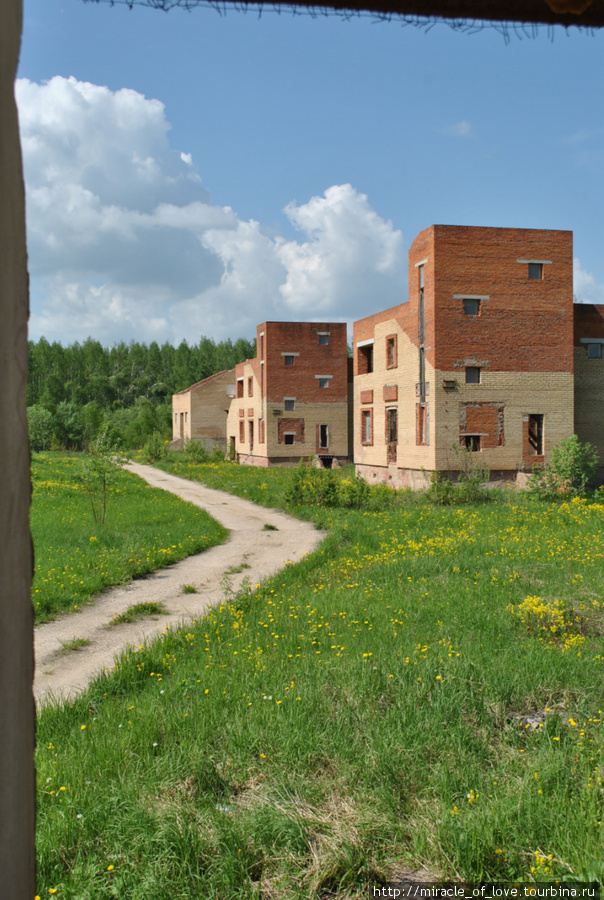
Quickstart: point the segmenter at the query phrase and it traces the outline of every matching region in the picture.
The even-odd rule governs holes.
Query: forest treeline
[[[171,437],[171,399],[173,394],[217,372],[234,367],[239,362],[255,356],[255,342],[242,339],[216,342],[203,336],[196,346],[183,341],[177,348],[170,344],[121,342],[107,348],[91,338],[65,347],[42,337],[37,342],[29,341],[28,385],[27,392],[28,419],[32,449],[80,449],[106,430],[111,442],[125,449],[141,447],[150,436],[158,434],[167,439]]]

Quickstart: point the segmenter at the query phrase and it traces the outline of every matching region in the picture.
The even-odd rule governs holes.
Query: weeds
[[[188,584],[184,584],[181,589],[183,594],[194,594],[198,593],[198,589],[193,585]]]
[[[114,616],[109,624],[112,626],[131,623],[147,616],[153,616],[166,615],[167,611],[161,603],[153,602],[142,602],[131,606],[124,612]]]
[[[62,655],[81,650],[86,647],[90,646],[91,642],[90,640],[82,638],[74,638],[73,640],[61,642],[61,649],[57,652]]]

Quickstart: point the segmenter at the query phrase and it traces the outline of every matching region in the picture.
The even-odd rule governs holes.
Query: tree
[[[30,446],[31,450],[37,452],[49,449],[53,433],[54,425],[54,418],[51,412],[41,405],[33,405],[27,409],[27,415]]]

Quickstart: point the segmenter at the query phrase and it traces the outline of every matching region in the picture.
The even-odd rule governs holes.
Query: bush
[[[40,405],[35,405],[27,408],[27,415],[30,447],[32,451],[38,452],[49,449],[54,429],[54,417],[46,408]]]
[[[337,470],[328,470],[316,467],[311,463],[306,465],[303,460],[292,474],[290,483],[285,492],[286,503],[293,506],[310,506],[348,508],[387,508],[393,505],[397,495],[392,488],[382,485],[371,486],[361,478],[357,476],[340,475]]]
[[[209,455],[206,449],[199,441],[193,440],[186,440],[184,444],[184,450],[189,461],[193,463],[204,463],[208,461]]]
[[[167,446],[161,435],[157,432],[154,432],[147,440],[143,446],[142,451],[143,460],[148,463],[155,463],[165,458],[167,454]]]
[[[561,441],[553,448],[549,465],[542,467],[535,467],[528,481],[527,489],[536,496],[547,499],[562,499],[584,493],[587,489],[596,472],[598,465],[598,454],[596,448],[588,442],[582,444],[575,434]]]

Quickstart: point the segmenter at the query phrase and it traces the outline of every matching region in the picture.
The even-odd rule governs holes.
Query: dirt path
[[[208,608],[224,599],[224,579],[226,575],[234,592],[246,578],[254,585],[289,563],[296,562],[316,547],[325,536],[311,525],[279,512],[260,507],[249,501],[174,476],[148,466],[131,464],[126,467],[155,487],[161,488],[203,508],[230,532],[230,538],[224,543],[129,584],[111,589],[99,596],[93,605],[35,628],[35,648],[36,666],[34,693],[38,703],[72,697],[83,690],[92,679],[104,670],[112,670],[116,658],[128,645],[137,647],[143,642],[182,622],[202,615]],[[162,603],[169,614],[111,627],[112,618],[134,604],[153,601]],[[74,640],[89,641],[79,650],[67,650],[64,645]],[[184,584],[196,586],[198,593],[186,594],[181,590]],[[238,573],[228,574],[241,566],[247,566]],[[264,525],[273,526],[274,530],[265,530]]]

